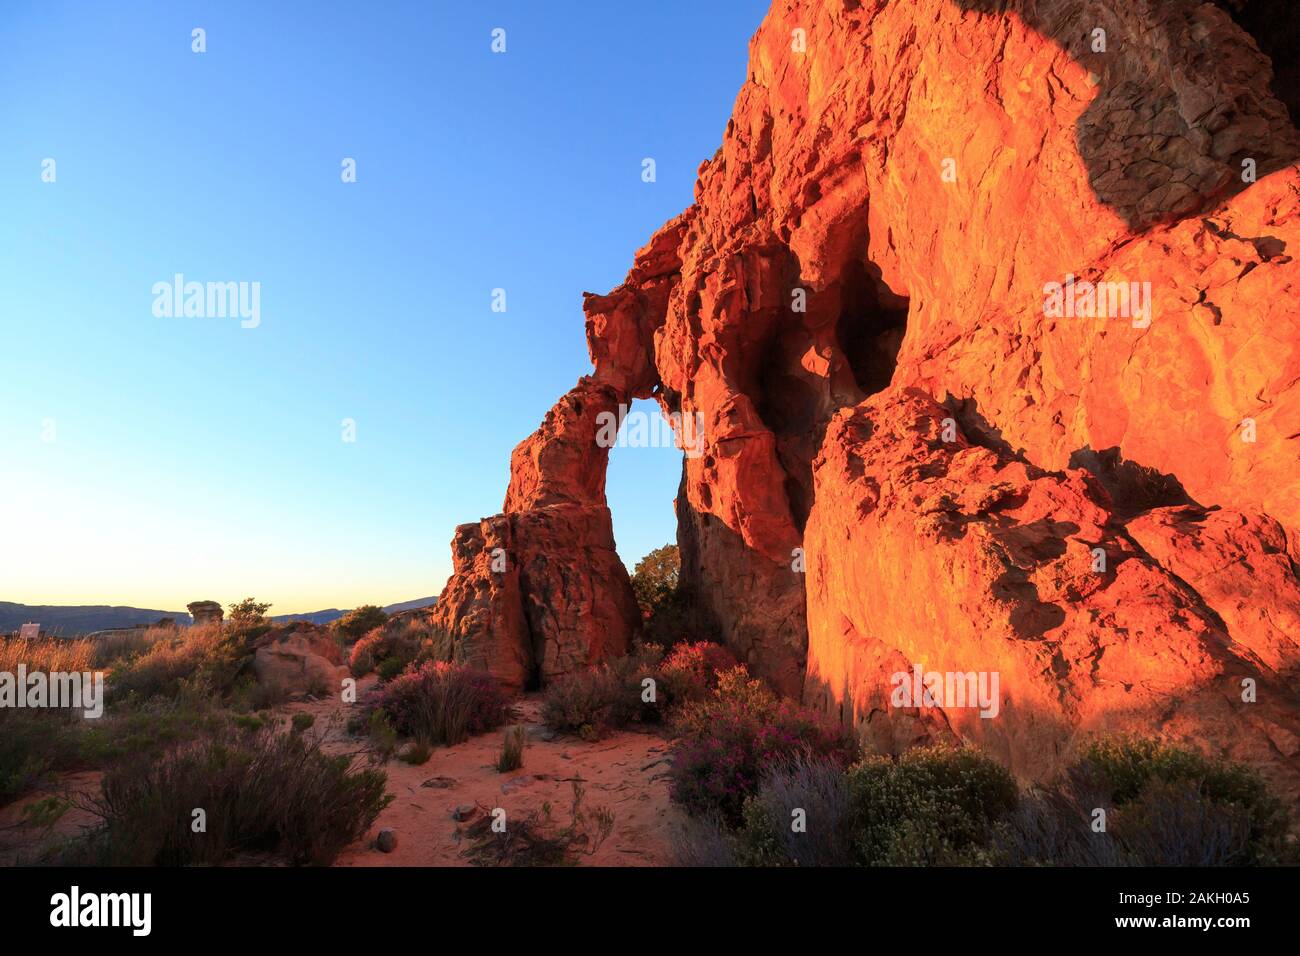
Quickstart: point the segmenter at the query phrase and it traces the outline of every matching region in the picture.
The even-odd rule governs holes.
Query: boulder
[[[253,670],[259,684],[287,695],[294,695],[319,692],[332,693],[339,691],[342,680],[350,675],[340,647],[328,629],[304,622],[296,622],[285,625],[277,625],[257,640],[254,647]]]

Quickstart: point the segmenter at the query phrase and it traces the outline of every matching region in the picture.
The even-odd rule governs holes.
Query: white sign
[[[23,640],[38,640],[40,632],[40,625],[36,623],[26,623],[20,626],[19,638]]]

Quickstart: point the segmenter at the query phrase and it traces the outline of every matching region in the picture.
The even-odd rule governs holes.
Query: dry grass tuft
[[[93,641],[82,639],[41,638],[33,640],[13,638],[6,639],[0,638],[0,672],[16,673],[19,665],[23,663],[28,671],[55,672],[91,671],[95,655]]]

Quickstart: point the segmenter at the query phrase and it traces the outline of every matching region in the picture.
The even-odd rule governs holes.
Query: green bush
[[[770,762],[737,816],[706,802],[699,817],[690,823],[691,848],[678,841],[677,861],[685,865],[915,865],[1220,866],[1293,863],[1295,847],[1287,841],[1289,815],[1284,805],[1269,794],[1255,771],[1150,740],[1119,739],[1093,744],[1051,784],[1020,794],[1010,773],[975,749],[918,748],[896,758],[869,756],[843,773],[835,763],[799,755]],[[791,813],[803,810],[804,832],[791,828]],[[1095,810],[1106,810],[1106,828],[1094,828]],[[761,714],[771,711],[761,700],[755,703]]]
[[[677,545],[666,545],[652,551],[636,564],[630,581],[642,614],[644,640],[671,650],[681,643],[701,638],[716,638],[717,623],[701,610],[700,602],[692,591],[680,582],[680,554]]]
[[[237,628],[241,627],[256,626],[266,623],[265,614],[272,604],[259,602],[252,597],[247,597],[241,601],[229,605],[229,621]]]
[[[364,605],[350,611],[335,623],[336,630],[346,643],[352,643],[358,640],[374,629],[384,626],[389,621],[389,616],[382,608],[372,605]]]
[[[1085,748],[1078,762],[1050,784],[1033,792],[1000,836],[1001,858],[1011,864],[1230,865],[1272,865],[1295,861],[1296,848],[1287,838],[1291,818],[1287,805],[1269,793],[1262,777],[1253,769],[1148,738],[1117,737],[1098,741]],[[1093,830],[1092,823],[1097,809],[1105,810],[1106,830]]]
[[[380,681],[389,681],[403,673],[411,662],[400,657],[388,657],[381,661],[375,669]]]
[[[995,762],[973,750],[921,747],[896,758],[868,757],[846,771],[839,762],[802,751],[773,760],[744,800],[739,817],[707,808],[688,827],[693,848],[678,840],[675,860],[683,865],[832,866],[989,864],[995,860],[990,847],[996,823],[1017,807],[1017,790],[1013,778]]]
[[[176,699],[154,698],[134,706],[112,707],[98,719],[82,719],[77,714],[58,710],[0,709],[0,806],[16,798],[46,780],[51,774],[107,766],[134,755],[156,755],[175,745],[219,730],[226,722],[208,698],[184,695]]]
[[[368,733],[375,758],[380,762],[384,762],[391,758],[398,748],[398,734],[387,714],[382,710],[376,710],[370,713],[368,725]]]
[[[211,698],[183,693],[178,699],[154,698],[130,707],[115,708],[99,720],[81,722],[77,744],[78,763],[83,766],[100,767],[117,763],[129,757],[159,755],[166,750],[201,737],[218,733],[225,727],[227,719]]]
[[[853,767],[849,774],[855,854],[864,865],[950,865],[989,862],[988,847],[994,823],[1016,809],[1019,794],[1013,776],[996,762],[976,750],[933,747],[908,750],[900,758],[870,757]]]
[[[680,573],[680,555],[678,546],[669,544],[651,551],[636,564],[631,579],[632,588],[643,614],[648,617],[660,606],[669,600],[677,589]]]
[[[1287,831],[1288,812],[1284,804],[1270,794],[1258,772],[1246,766],[1208,758],[1192,750],[1169,745],[1149,738],[1110,738],[1094,743],[1085,750],[1081,761],[1108,782],[1116,805],[1121,806],[1140,797],[1153,781],[1194,783],[1202,794],[1213,802],[1239,805],[1252,820],[1252,840],[1272,839]]]

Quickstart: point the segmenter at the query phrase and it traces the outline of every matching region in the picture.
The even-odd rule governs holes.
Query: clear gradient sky
[[[500,511],[511,450],[589,367],[580,292],[610,290],[655,228],[690,204],[696,169],[719,145],[767,0],[604,2],[69,2],[8,0],[0,6],[0,547],[0,599],[31,604],[121,604],[177,610],[197,598],[228,603],[253,594],[281,613],[405,600],[439,592],[450,572],[449,540],[456,524]],[[674,536],[673,502],[681,460],[676,450],[615,448],[608,483],[618,549],[628,564]],[[235,318],[156,318],[152,286],[178,273],[191,280],[260,282],[261,326],[245,330]],[[340,182],[343,158],[356,158],[357,183]],[[491,289],[506,289],[508,312],[491,312]],[[491,30],[505,28],[507,53],[491,53]],[[206,29],[207,53],[191,52],[192,28]],[[656,159],[657,182],[642,182],[642,158]],[[55,183],[41,181],[44,159],[55,159]],[[356,420],[356,442],[342,441],[346,418]]]

